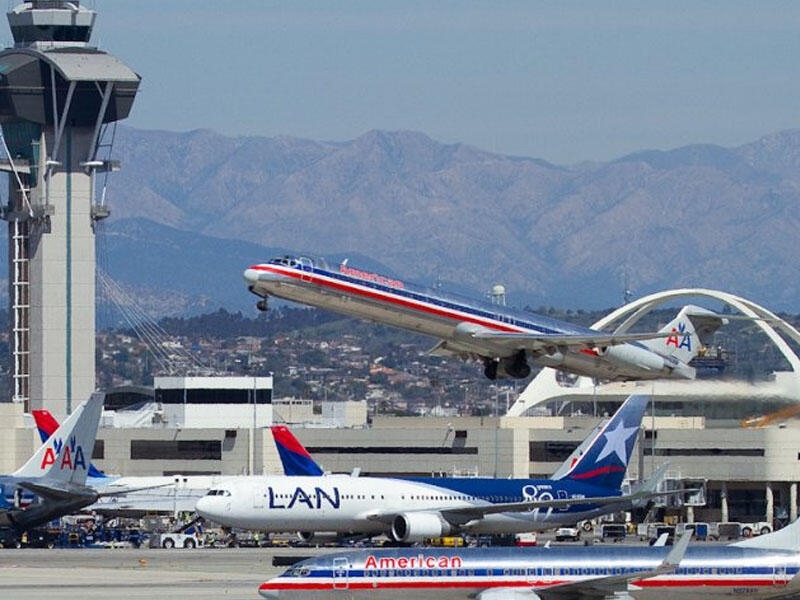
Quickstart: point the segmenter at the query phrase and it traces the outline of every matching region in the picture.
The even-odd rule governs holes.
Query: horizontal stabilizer
[[[47,483],[32,481],[23,481],[18,484],[24,488],[40,496],[49,500],[60,501],[78,501],[85,498],[87,505],[93,502],[98,498],[98,494],[96,490],[88,486],[59,482],[56,481]]]
[[[796,551],[800,551],[800,519],[797,519],[785,527],[776,531],[741,541],[730,544],[734,546],[752,548],[761,548],[779,550]]]

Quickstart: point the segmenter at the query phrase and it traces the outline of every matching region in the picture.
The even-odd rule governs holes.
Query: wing
[[[628,495],[597,497],[577,497],[566,499],[543,500],[506,503],[500,503],[439,509],[422,509],[403,512],[437,513],[452,525],[458,527],[475,520],[481,519],[490,514],[507,513],[522,513],[544,508],[567,508],[573,506],[584,506],[591,507],[618,504],[633,505],[636,501],[671,495],[682,494],[687,490],[675,490],[666,492],[658,492],[644,491]],[[370,520],[391,524],[398,513],[397,511],[372,511],[362,516]]]
[[[651,332],[616,334],[599,331],[595,334],[590,335],[580,334],[534,334],[522,332],[498,332],[487,330],[473,333],[473,339],[490,341],[494,345],[502,344],[513,350],[525,349],[534,352],[563,347],[574,349],[591,349],[597,347],[620,345],[631,342],[666,337],[670,334],[662,332]]]
[[[84,501],[89,504],[95,501],[99,495],[92,487],[64,482],[51,481],[47,483],[42,483],[34,481],[19,481],[18,485],[33,492],[39,496],[49,501],[62,502]]]
[[[670,333],[664,332],[616,333],[600,331],[589,333],[562,333],[550,334],[527,332],[506,332],[496,331],[479,325],[463,322],[456,327],[453,338],[441,341],[428,352],[434,355],[456,354],[462,356],[476,355],[483,356],[509,356],[523,349],[535,354],[545,352],[567,349],[581,350],[618,345],[638,341],[667,337]]]
[[[629,583],[662,575],[675,572],[685,553],[691,539],[691,533],[686,533],[675,544],[662,562],[653,569],[638,571],[632,571],[624,574],[605,576],[552,586],[541,590],[536,590],[536,594],[543,600],[603,599],[613,597],[617,593],[627,591]]]

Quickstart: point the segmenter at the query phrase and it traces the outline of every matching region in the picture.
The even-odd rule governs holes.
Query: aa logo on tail
[[[671,334],[666,339],[666,346],[673,346],[677,349],[684,348],[690,352],[692,351],[691,333],[686,333],[686,325],[684,322],[680,322],[677,329],[673,327]]]
[[[45,470],[52,465],[56,465],[61,470],[77,471],[80,468],[84,470],[87,468],[83,448],[76,443],[76,439],[73,435],[66,446],[62,439],[51,439],[51,446],[47,447],[43,456],[40,469]]]

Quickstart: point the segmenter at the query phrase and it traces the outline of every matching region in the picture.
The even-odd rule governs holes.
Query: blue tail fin
[[[285,475],[290,476],[318,476],[323,474],[323,470],[313,459],[305,448],[286,426],[272,426],[271,429],[283,467]]]
[[[620,490],[632,452],[650,396],[631,395],[620,407],[613,417],[600,431],[581,456],[563,478],[611,489]]]

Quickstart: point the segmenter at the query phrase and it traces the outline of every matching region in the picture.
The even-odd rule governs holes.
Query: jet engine
[[[390,534],[391,538],[396,542],[403,543],[410,543],[423,541],[426,537],[435,537],[449,534],[453,528],[437,514],[431,513],[401,513],[396,516],[393,521]]]
[[[531,369],[527,361],[527,356],[525,350],[522,350],[511,356],[499,359],[487,358],[484,359],[484,373],[487,378],[492,380],[509,377],[517,379],[522,379],[526,378],[530,375]]]

